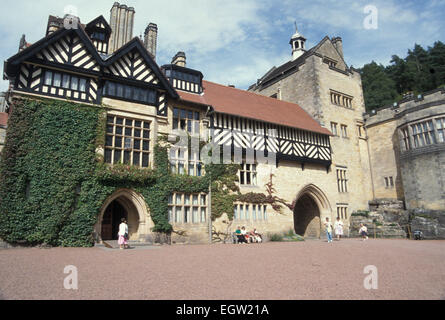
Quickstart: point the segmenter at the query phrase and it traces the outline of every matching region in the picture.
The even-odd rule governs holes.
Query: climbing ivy
[[[7,137],[0,165],[0,237],[11,243],[62,245],[84,246],[93,244],[91,227],[95,222],[98,209],[113,188],[102,188],[94,176],[96,165],[95,150],[100,111],[99,108],[77,105],[66,102],[22,100],[14,100],[13,109],[8,125]]]
[[[35,100],[18,98],[13,101],[13,111],[9,120],[6,142],[0,161],[0,237],[8,242],[32,245],[45,244],[55,246],[90,246],[94,245],[93,230],[101,208],[106,199],[116,191],[123,188],[134,190],[143,196],[150,210],[150,214],[154,224],[153,232],[170,234],[175,231],[168,220],[168,197],[172,192],[191,193],[207,193],[211,184],[212,194],[212,221],[227,213],[229,220],[233,220],[234,201],[275,203],[273,195],[254,194],[242,195],[237,186],[239,165],[208,164],[204,167],[206,174],[202,177],[170,174],[168,152],[170,145],[165,136],[160,136],[154,148],[154,169],[146,169],[120,164],[111,166],[104,164],[103,157],[98,155],[97,149],[104,148],[106,121],[106,114],[103,108],[46,99]]]

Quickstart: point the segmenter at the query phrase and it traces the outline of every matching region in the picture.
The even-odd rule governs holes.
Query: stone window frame
[[[234,221],[241,222],[268,222],[268,204],[240,203],[234,203]],[[255,211],[253,209],[255,207]]]
[[[348,135],[347,130],[348,126],[343,124],[340,125],[340,129],[342,137],[343,138],[348,138]]]
[[[191,176],[197,176],[199,177],[204,176],[204,166],[201,161],[199,152],[192,153],[191,150],[185,147],[172,146],[169,151],[169,155],[170,171],[173,174],[185,174]]]
[[[402,148],[406,151],[411,150],[412,148],[412,146],[410,136],[409,128],[407,125],[406,127],[400,129],[402,140]]]
[[[341,193],[348,193],[348,189],[347,182],[348,184],[347,173],[347,168],[337,167],[336,170],[337,178],[337,182],[338,192]]]
[[[330,92],[330,98],[331,104],[338,106],[344,107],[348,109],[354,109],[354,107],[353,103],[354,97],[337,91],[331,89]]]
[[[149,168],[150,166],[152,121],[125,116],[118,115],[109,113],[107,114],[106,135],[104,155],[104,162],[110,164],[115,164],[119,163],[137,166],[143,168]],[[120,147],[116,144],[119,140],[120,142]],[[116,155],[119,155],[119,160],[116,160]],[[139,161],[136,160],[138,156]]]
[[[174,192],[169,195],[168,202],[168,219],[170,223],[175,224],[188,224],[192,225],[205,224],[207,223],[208,207],[208,195],[205,193],[188,193]]]
[[[337,129],[338,123],[334,122],[331,122],[331,131],[334,135],[334,136],[338,137],[339,135],[338,136],[338,131]]]
[[[437,133],[437,137],[436,138],[437,143],[444,143],[445,141],[445,117],[439,117],[433,119],[435,123],[435,128]]]
[[[355,121],[356,129],[356,133],[358,138],[360,139],[367,140],[368,138],[367,133],[367,129],[364,122],[360,120],[356,119]]]
[[[327,57],[324,57],[323,60],[323,62],[327,64],[330,68],[331,67],[335,68],[337,66],[338,62],[335,60],[331,59]]]
[[[407,151],[445,142],[445,118],[442,114],[442,116],[433,117],[410,123],[403,126],[399,129],[399,135],[401,143],[402,150]],[[407,134],[409,135],[407,138]]]
[[[192,109],[179,107],[173,107],[172,126],[172,130],[184,130],[190,134],[199,136],[201,131],[200,124],[201,120],[201,116],[200,112]]]
[[[436,144],[436,140],[433,119],[417,122],[413,124],[410,124],[412,130],[414,143],[414,148],[418,148],[434,144]]]
[[[343,220],[347,220],[348,218],[348,206],[347,204],[343,205],[338,205],[337,203],[337,217],[338,217]]]
[[[244,159],[243,161],[240,165],[241,167],[238,172],[239,184],[242,186],[257,186],[257,176],[258,174],[257,169],[258,163],[256,162],[252,164],[248,164]],[[250,181],[249,183],[247,182]]]
[[[390,189],[394,188],[395,187],[394,180],[393,176],[386,176],[388,177],[384,177],[385,188]]]

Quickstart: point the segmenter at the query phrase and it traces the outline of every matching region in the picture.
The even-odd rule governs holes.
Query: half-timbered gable
[[[132,50],[132,51],[122,56],[121,58],[114,62],[104,69],[105,74],[123,78],[130,79],[143,82],[149,84],[158,84],[159,82],[155,74],[147,64],[144,60],[140,53],[136,50]]]
[[[18,91],[90,103],[100,104],[102,95],[110,97],[155,106],[159,115],[166,116],[167,112],[166,104],[168,96],[177,98],[176,92],[138,39],[134,39],[110,56],[101,55],[97,48],[93,43],[86,31],[93,35],[91,29],[96,31],[100,28],[107,33],[109,27],[104,19],[100,17],[88,24],[86,28],[70,29],[62,29],[55,32],[9,59],[5,65],[5,71],[9,79],[14,79],[14,89]]]
[[[120,99],[153,105],[156,105],[158,109],[158,115],[163,116],[167,116],[167,96],[177,98],[178,96],[176,92],[138,38],[135,38],[117,51],[104,62],[103,77],[106,82],[105,87],[104,94]],[[109,91],[111,85],[111,91],[114,85],[116,88],[115,93]],[[125,84],[123,90],[118,88]]]
[[[14,80],[14,89],[20,91],[92,103],[97,103],[98,93],[98,77],[100,73],[100,58],[84,31],[80,28],[69,30],[65,29],[55,32],[9,59],[5,65],[5,71],[9,78]]]

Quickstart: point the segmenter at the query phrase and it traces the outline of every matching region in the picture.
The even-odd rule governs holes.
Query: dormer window
[[[86,33],[87,33],[96,49],[101,54],[108,54],[108,44],[112,29],[102,15],[89,23],[85,28]]]
[[[329,67],[335,68],[337,64],[338,63],[334,60],[330,59],[326,57],[325,57],[323,61],[325,63],[329,65]]]
[[[164,70],[166,76],[174,88],[184,91],[195,93],[202,93],[202,74],[198,71],[191,69],[175,65],[166,65],[161,68]]]

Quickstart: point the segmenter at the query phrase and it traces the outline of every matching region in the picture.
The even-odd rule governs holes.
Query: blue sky
[[[136,9],[134,36],[141,34],[149,22],[157,23],[159,30],[157,61],[159,65],[169,63],[178,50],[186,53],[188,67],[200,70],[204,75],[205,79],[223,84],[232,84],[244,89],[254,82],[273,66],[281,64],[291,59],[290,37],[295,32],[294,21],[298,24],[299,30],[307,39],[307,48],[314,46],[326,35],[342,37],[346,62],[355,67],[360,67],[373,60],[384,65],[388,64],[392,54],[403,56],[417,43],[425,47],[432,46],[437,39],[445,43],[445,0],[416,1],[412,0],[378,0],[374,1],[346,0],[280,0],[130,0],[121,2]],[[7,10],[0,11],[0,35],[2,42],[0,49],[0,60],[3,61],[17,52],[20,36],[25,33],[28,42],[34,43],[44,36],[48,14],[63,16],[67,6],[75,6],[83,24],[102,14],[108,21],[113,1],[70,0],[66,1],[43,0],[39,1],[17,0],[7,4]],[[378,11],[378,29],[365,29],[364,21],[369,14],[364,12],[367,5],[373,5]],[[0,81],[0,90],[7,89],[7,81]]]

